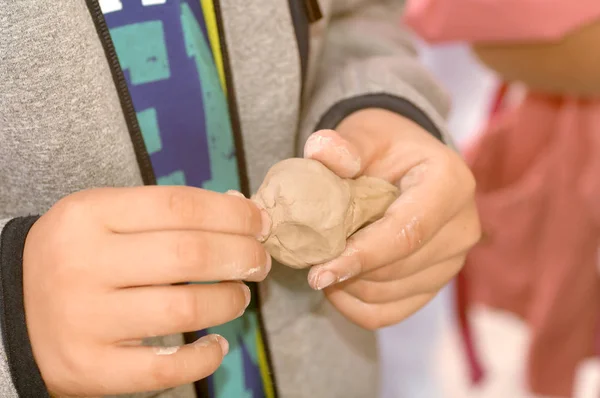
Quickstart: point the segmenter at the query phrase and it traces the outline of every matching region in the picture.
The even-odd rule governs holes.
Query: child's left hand
[[[320,161],[341,177],[375,176],[397,184],[401,190],[401,194],[382,219],[359,231],[350,238],[343,254],[330,262],[312,267],[309,276],[309,284],[315,289],[323,289],[330,302],[345,316],[362,327],[374,329],[394,324],[406,318],[430,301],[462,268],[467,252],[480,238],[480,226],[474,199],[475,181],[467,166],[457,153],[412,121],[394,113],[378,109],[366,109],[350,115],[333,131],[320,131],[313,134],[306,143],[304,156]]]

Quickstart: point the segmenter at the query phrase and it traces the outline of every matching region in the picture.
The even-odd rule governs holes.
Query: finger
[[[449,282],[461,270],[465,259],[463,255],[455,258],[439,263],[427,268],[423,271],[402,279],[388,281],[386,282],[376,282],[359,278],[355,278],[339,284],[340,288],[365,303],[376,304],[380,304],[397,301],[424,294],[432,294],[436,292]],[[401,267],[403,264],[396,263]],[[387,267],[394,267],[394,265],[390,265]]]
[[[313,288],[322,289],[334,283],[343,281],[407,257],[421,249],[450,219],[456,215],[467,200],[466,198],[458,197],[455,188],[456,181],[438,165],[423,165],[423,168],[418,167],[410,171],[416,175],[406,175],[409,180],[405,185],[400,196],[389,208],[383,218],[361,230],[348,239],[346,248],[342,255],[327,263],[313,267],[309,274],[309,282]],[[472,188],[468,186],[461,188],[461,192]]]
[[[319,161],[339,176],[343,178],[351,178],[357,176],[362,170],[362,161],[360,152],[356,147],[333,130],[322,130],[312,134],[308,139],[304,148],[304,157]]]
[[[384,282],[406,278],[423,271],[427,268],[434,265],[464,254],[480,240],[481,232],[479,223],[471,221],[477,216],[477,207],[469,205],[450,221],[423,247],[407,257],[403,259],[365,273],[360,275],[360,279],[377,282]]]
[[[336,285],[329,288],[325,291],[326,296],[339,312],[343,314],[346,318],[362,327],[370,330],[374,330],[395,324],[407,318],[425,305],[434,297],[436,293],[429,293],[410,297],[406,299],[390,303],[380,304],[376,304],[364,303],[359,299],[351,295]]]
[[[102,269],[110,271],[104,273],[110,286],[121,287],[142,286],[158,284],[168,284],[184,282],[204,282],[228,280],[237,280],[260,281],[265,278],[271,267],[271,258],[261,244],[255,238],[236,235],[197,231],[168,231],[110,236],[110,244],[104,246],[104,250],[98,254]]]
[[[111,328],[110,342],[115,342],[196,331],[228,322],[242,315],[250,301],[250,289],[242,283],[236,282],[224,282],[212,284],[194,284],[171,286],[162,286],[135,288],[119,290],[109,297],[110,302],[105,307],[110,309],[111,313],[105,315],[113,324]]]
[[[242,198],[246,198],[243,193],[240,192],[235,190],[229,190],[225,193],[228,195],[231,195]]]
[[[110,354],[110,365],[98,369],[98,374],[103,375],[102,379],[96,375],[99,395],[131,394],[146,391],[162,390],[194,382],[207,377],[216,371],[229,349],[229,344],[222,336],[210,335],[202,338],[194,343],[178,347],[116,347]],[[111,385],[108,391],[106,385]]]
[[[440,142],[416,123],[395,113],[380,109],[369,109],[356,112],[347,117],[336,127],[336,131],[326,130],[318,131],[309,138],[305,147],[305,157],[310,157],[321,162],[342,177],[352,177],[363,174],[382,178],[388,181],[396,181],[408,170],[428,157],[427,152],[437,152],[441,149],[446,150]],[[360,161],[360,168],[352,167],[357,157]],[[344,155],[349,153],[353,156]]]
[[[261,238],[268,235],[272,223],[267,213],[261,210],[250,200],[233,195],[222,194],[192,187],[147,186],[130,188],[108,188],[97,191],[101,193],[93,205],[93,210],[99,213],[107,228],[118,233],[130,233],[165,230],[203,230],[251,236]]]

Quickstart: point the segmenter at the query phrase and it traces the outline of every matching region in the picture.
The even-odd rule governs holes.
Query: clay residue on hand
[[[172,355],[179,351],[180,347],[178,346],[172,346],[168,347],[154,347],[154,348],[156,355],[161,356],[168,355]]]
[[[264,243],[266,250],[279,262],[294,268],[304,268],[334,259],[344,251],[347,238],[363,226],[381,218],[391,203],[397,198],[399,191],[395,186],[381,179],[363,176],[356,179],[343,179],[339,177],[318,161],[307,159],[292,158],[282,161],[271,168],[253,199],[260,206],[268,212],[272,220],[271,234]]]

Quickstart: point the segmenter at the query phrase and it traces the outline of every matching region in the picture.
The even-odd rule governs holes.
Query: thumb
[[[319,161],[336,174],[343,178],[352,178],[358,176],[362,171],[364,163],[359,150],[355,145],[341,136],[335,130],[321,130],[312,134],[307,140],[304,149],[304,158],[313,159]]]

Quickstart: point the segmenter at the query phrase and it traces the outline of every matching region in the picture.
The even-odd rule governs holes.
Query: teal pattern
[[[198,23],[187,4],[182,4],[181,20],[187,52],[187,54],[195,60],[199,76],[202,81],[202,97],[204,102],[206,130],[208,137],[210,168],[212,175],[211,179],[203,183],[203,188],[215,191],[224,192],[231,189],[240,190],[237,160],[235,156],[235,151],[232,130],[227,101],[219,80],[218,74],[209,45]]]
[[[159,185],[188,185],[220,192],[240,189],[240,179],[227,98],[222,86],[209,42],[199,0],[168,0],[164,3],[144,7],[139,1],[122,2],[122,9],[105,14],[118,57],[126,78],[147,150]],[[259,366],[257,339],[260,332],[256,307],[251,306],[243,316],[229,323],[199,332],[199,336],[209,333],[219,333],[229,340],[230,350],[219,369],[209,380],[211,398],[264,398],[264,391]]]

